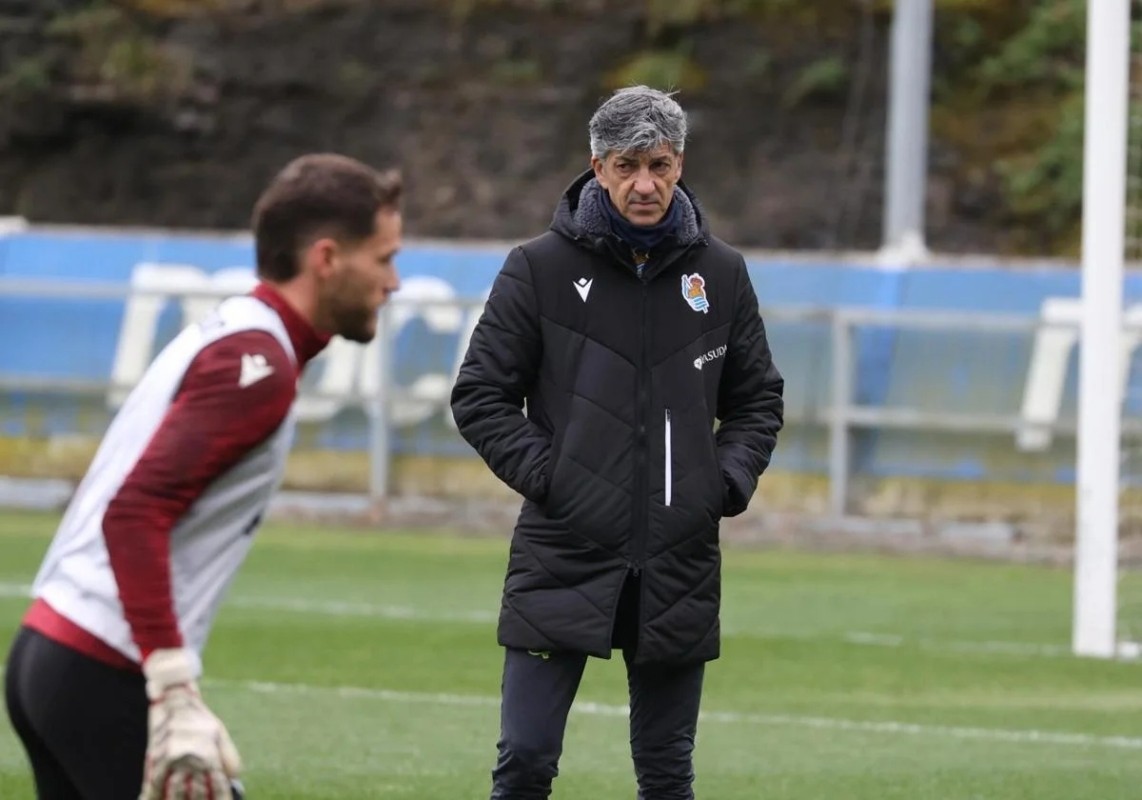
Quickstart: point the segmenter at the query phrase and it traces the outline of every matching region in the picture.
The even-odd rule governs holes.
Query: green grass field
[[[710,666],[696,756],[697,795],[704,800],[999,800],[1107,800],[1142,796],[1142,665],[1079,660],[1066,655],[1070,614],[1070,572],[1045,568],[879,556],[730,551],[726,556],[723,658]],[[262,533],[221,614],[206,654],[206,699],[228,724],[246,761],[245,779],[251,800],[401,798],[420,800],[485,799],[498,728],[497,697],[501,656],[493,632],[507,543],[424,532],[384,533],[271,525]],[[625,685],[621,659],[591,662],[571,721],[554,798],[599,800],[635,797],[623,711]],[[50,516],[0,514],[0,642],[5,648],[25,606],[21,587],[30,582],[55,522]],[[7,725],[0,725],[0,798],[33,797],[22,753]]]

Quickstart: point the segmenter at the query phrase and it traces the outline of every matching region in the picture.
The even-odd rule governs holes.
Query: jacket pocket
[[[669,408],[665,408],[664,431],[664,505],[668,507],[672,505],[672,486],[673,482],[672,461],[672,433],[671,412]]]
[[[543,500],[540,505],[548,510],[556,506],[557,500],[556,494],[561,481],[557,475],[560,465],[564,431],[561,429],[552,434],[546,469],[546,485]]]
[[[710,461],[709,473],[713,482],[712,490],[714,495],[711,501],[713,505],[711,512],[713,518],[716,522],[723,517],[725,512],[728,489],[718,452],[717,442],[715,434],[711,431],[706,437],[707,456]]]

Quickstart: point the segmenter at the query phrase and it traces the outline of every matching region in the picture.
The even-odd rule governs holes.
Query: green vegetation
[[[957,182],[994,184],[1002,202],[1002,220],[1014,230],[1014,250],[1076,252],[1078,244],[1082,178],[1083,71],[1086,0],[937,0],[936,38],[939,52],[933,84],[933,134],[937,142],[954,147],[961,156]],[[708,22],[731,19],[770,28],[777,25],[805,41],[818,40],[817,52],[851,39],[861,15],[872,15],[885,32],[892,13],[893,0],[819,0],[810,4],[793,0],[644,0],[646,48],[628,55],[604,80],[609,87],[637,82],[699,93],[707,83],[703,64],[691,55],[689,31]],[[821,55],[799,69],[782,69],[781,54],[764,50],[764,73],[785,73],[779,99],[787,109],[811,99],[843,105],[853,69],[851,46],[844,55]],[[673,44],[665,49],[657,42],[668,32]]]
[[[1083,71],[1086,0],[937,0],[936,36],[939,49],[933,88],[933,134],[936,141],[954,147],[961,156],[957,182],[997,184],[1004,221],[1015,231],[1013,242],[1015,250],[1077,252],[1082,188]],[[796,2],[792,0],[645,0],[648,37],[718,19],[734,18],[781,26],[802,36],[817,36],[823,50],[839,38],[850,37],[861,14],[871,14],[886,28],[893,8],[891,0]],[[788,108],[810,99],[844,103],[852,68],[849,56],[823,55],[786,78],[780,101]],[[701,74],[702,65],[688,58],[684,66],[691,74]],[[676,74],[660,69],[653,86]],[[781,58],[767,53],[767,68]]]
[[[36,84],[35,91],[45,94],[65,87],[71,95],[83,99],[124,103],[154,103],[178,96],[188,88],[193,74],[193,65],[188,53],[155,37],[143,21],[128,8],[104,2],[91,2],[85,7],[59,15],[50,22],[45,33],[50,46],[39,57],[44,75],[53,78]]]
[[[20,98],[26,96],[34,96],[47,90],[51,86],[50,61],[42,56],[29,56],[16,61],[0,74],[0,97]]]
[[[1037,236],[1044,236],[1055,251],[1077,252],[1082,194],[1083,80],[1086,4],[1084,0],[1037,0],[1007,34],[975,62],[967,64],[957,85],[945,85],[936,100],[934,132],[973,152],[968,168],[992,164],[1000,180],[1005,204],[1012,221]],[[959,21],[960,40],[970,49],[986,42],[978,21],[970,16]],[[950,118],[960,114],[960,122]]]
[[[704,72],[689,55],[687,47],[673,50],[652,50],[639,52],[623,62],[604,79],[605,88],[615,89],[625,86],[642,84],[668,91],[701,91],[707,80]]]
[[[782,100],[785,107],[793,107],[810,98],[836,99],[842,97],[849,81],[849,67],[841,58],[833,56],[823,58],[813,62],[803,69],[785,91]]]
[[[936,61],[933,82],[932,132],[935,148],[948,155],[941,167],[961,193],[983,197],[978,211],[1010,233],[1008,247],[1015,252],[1075,253],[1078,247],[1082,181],[1083,67],[1086,0],[936,0]],[[877,31],[874,54],[879,68],[894,4],[892,0],[609,0],[587,4],[572,0],[435,0],[442,16],[461,29],[481,14],[607,15],[631,31],[630,45],[599,54],[597,74],[582,77],[603,89],[638,83],[685,91],[691,98],[722,89],[726,78],[695,43],[711,25],[755,26],[758,47],[741,55],[738,70],[760,104],[796,108],[808,102],[844,113],[859,91],[863,103],[876,102],[867,85],[869,51],[858,46],[857,38],[870,20]],[[202,15],[242,15],[252,6],[244,0],[90,0],[56,16],[44,34],[44,47],[8,62],[0,74],[0,99],[29,103],[50,99],[153,107],[187,96],[195,81],[195,55],[164,38],[173,20]],[[540,87],[553,71],[541,49],[504,53],[475,76],[503,86]],[[330,94],[349,104],[374,96],[377,78],[368,54],[347,54],[331,80]],[[308,14],[363,4],[366,0],[277,0],[257,5],[260,13]],[[446,85],[450,76],[417,66],[421,84]]]

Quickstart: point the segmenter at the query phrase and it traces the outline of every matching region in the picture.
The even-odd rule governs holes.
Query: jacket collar
[[[252,291],[252,296],[268,305],[279,315],[288,333],[297,359],[299,372],[311,360],[319,354],[333,337],[318,330],[307,320],[271,285],[265,282],[260,282]]]
[[[641,230],[625,220],[614,207],[606,192],[596,179],[591,179],[582,188],[577,207],[573,213],[576,221],[581,227],[595,235],[614,234],[631,246],[638,246],[638,236],[623,235],[623,227],[633,235]],[[659,242],[671,237],[683,244],[696,240],[700,235],[696,210],[690,199],[684,191],[676,187],[667,218],[659,226],[671,226],[665,235],[659,234]]]
[[[694,194],[681,181],[677,184],[673,201],[682,205],[683,219],[676,234],[669,235],[649,253],[636,253],[631,246],[615,235],[597,198],[603,192],[591,169],[578,176],[563,194],[550,227],[554,231],[584,248],[607,257],[628,269],[641,280],[649,281],[686,254],[695,246],[707,246],[709,239],[708,228],[703,210]]]

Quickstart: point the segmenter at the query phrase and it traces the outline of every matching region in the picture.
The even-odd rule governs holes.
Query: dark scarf
[[[635,225],[622,215],[611,201],[607,192],[600,187],[599,191],[602,208],[613,233],[636,251],[646,253],[659,244],[668,236],[678,236],[683,222],[683,213],[682,204],[673,199],[663,217],[657,224],[649,226]]]

